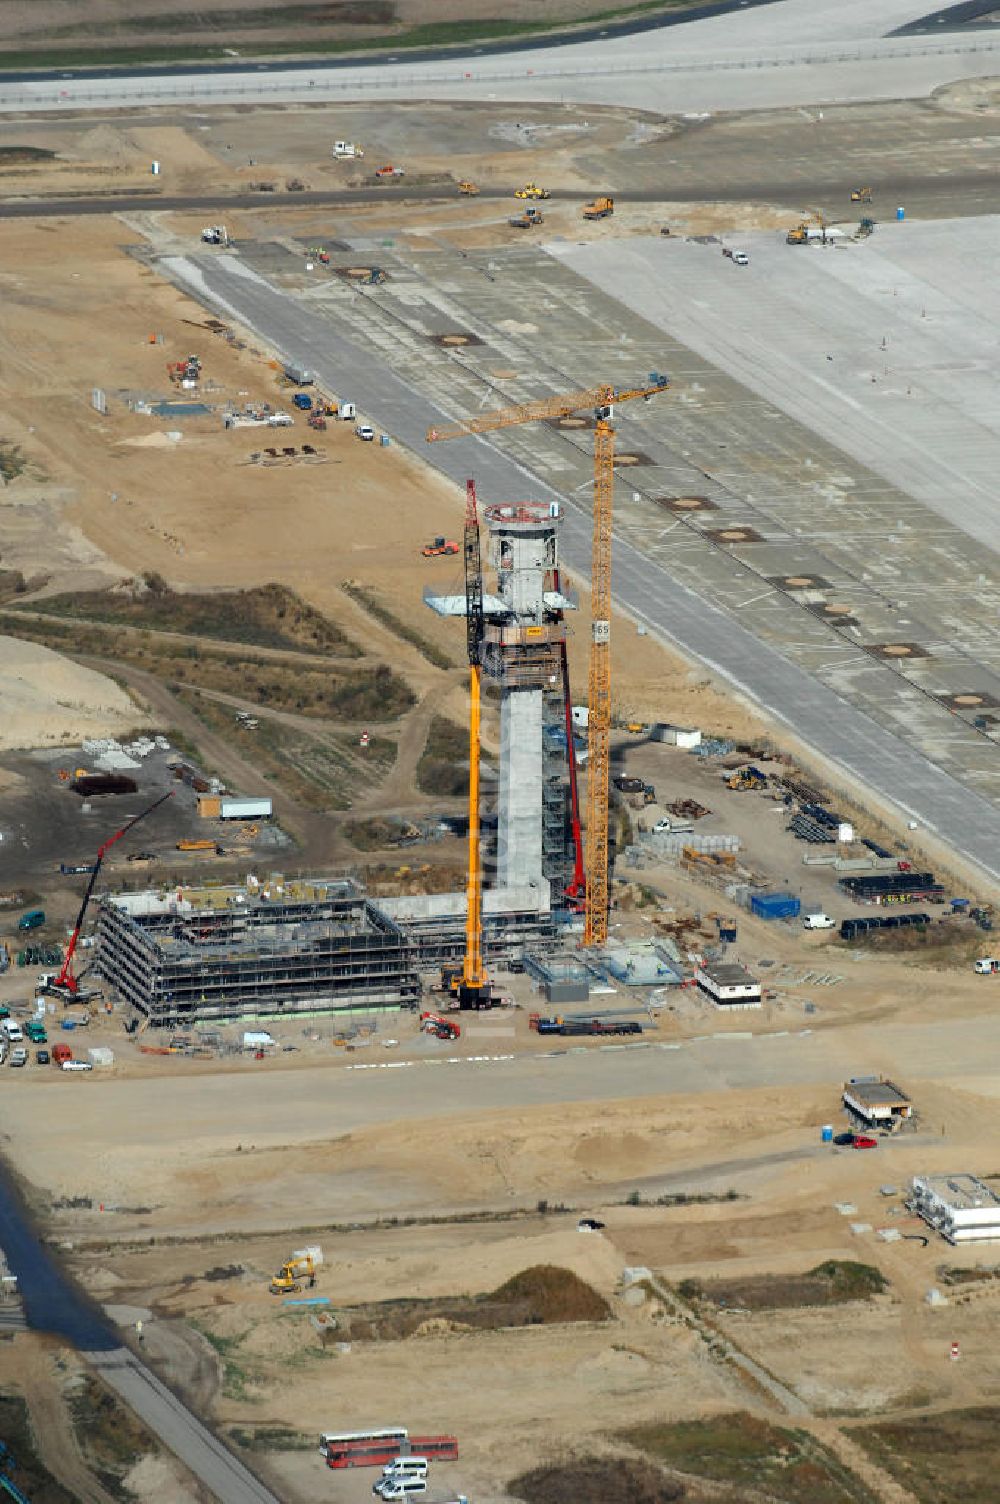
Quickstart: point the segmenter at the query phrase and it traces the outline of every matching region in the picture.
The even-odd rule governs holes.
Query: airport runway
[[[923,0],[783,0],[780,5],[747,6],[676,25],[589,40],[536,43],[490,57],[484,47],[413,62],[405,51],[384,60],[316,62],[311,69],[265,63],[209,69],[182,76],[123,69],[112,79],[63,74],[59,79],[26,77],[0,84],[0,112],[134,109],[171,103],[182,105],[366,99],[460,98],[621,104],[661,112],[737,110],[864,100],[921,97],[958,78],[995,75],[1000,59],[1000,38],[988,29],[933,27],[933,35],[891,35],[925,16]]]
[[[614,561],[615,599],[619,607],[687,657],[701,662],[752,699],[844,773],[875,793],[884,806],[919,822],[972,861],[994,882],[1000,879],[1000,811],[909,745],[723,612],[670,577],[659,565],[619,536]],[[529,481],[532,496],[562,501],[565,515],[560,546],[568,570],[589,578],[590,519],[587,511],[483,436],[427,448],[425,431],[451,417],[391,369],[388,355],[339,333],[333,341],[328,319],[317,319],[307,305],[264,279],[235,256],[162,257],[159,269],[210,308],[253,329],[284,356],[310,368],[329,391],[350,391],[361,411],[458,484],[475,474],[483,495],[517,496]]]

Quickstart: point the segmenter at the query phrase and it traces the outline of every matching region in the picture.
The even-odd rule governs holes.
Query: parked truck
[[[585,220],[596,220],[611,216],[614,211],[614,199],[607,196],[601,196],[583,207],[582,215]]]

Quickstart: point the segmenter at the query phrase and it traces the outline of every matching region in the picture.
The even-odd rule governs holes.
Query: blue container
[[[902,207],[897,207],[896,213],[896,217],[897,221],[903,221],[905,218],[905,209]]]
[[[380,437],[380,447],[388,447],[390,444],[390,437],[383,433]]]
[[[753,894],[750,903],[751,912],[758,917],[768,920],[791,918],[799,915],[801,906],[798,898],[786,893]]]
[[[833,1129],[831,1125],[823,1125],[821,1128],[821,1141],[824,1143],[832,1143],[833,1139]]]
[[[70,1031],[76,1029],[76,1021],[71,1018],[65,1018],[61,1020],[60,1027],[64,1030]]]

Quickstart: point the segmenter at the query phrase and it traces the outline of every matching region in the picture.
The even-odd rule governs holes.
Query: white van
[[[427,1487],[426,1475],[422,1476],[394,1476],[380,1479],[373,1487],[373,1493],[386,1504],[390,1501],[403,1501],[412,1495],[425,1494]]]
[[[411,1456],[401,1456],[382,1467],[382,1478],[411,1477],[427,1477],[428,1461],[426,1457],[417,1455]]]
[[[976,960],[974,964],[974,971],[978,974],[994,974],[1000,971],[1000,961],[994,958],[982,958]]]
[[[13,1019],[7,1018],[2,1021],[2,1031],[7,1040],[11,1044],[18,1044],[23,1043],[24,1036],[20,1027]]]
[[[834,919],[822,912],[805,915],[803,919],[803,927],[808,930],[827,930],[835,928],[836,923]]]

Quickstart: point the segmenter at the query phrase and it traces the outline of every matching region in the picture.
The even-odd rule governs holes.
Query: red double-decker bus
[[[458,1441],[453,1436],[408,1436],[405,1430],[387,1430],[378,1432],[358,1433],[325,1433],[321,1438],[321,1447],[330,1468],[344,1468],[374,1466],[384,1466],[403,1456],[418,1456],[440,1461],[454,1460],[458,1459]]]

